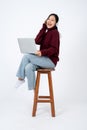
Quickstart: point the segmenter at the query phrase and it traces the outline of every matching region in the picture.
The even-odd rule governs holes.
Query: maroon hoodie
[[[59,33],[56,26],[52,28],[48,29],[47,28],[45,24],[43,24],[43,26],[39,33],[38,34],[35,39],[36,44],[39,44],[40,45],[40,49],[42,56],[46,56],[50,58],[55,65],[57,64],[57,61],[59,61],[59,56],[58,58],[59,54],[59,48],[60,42]]]

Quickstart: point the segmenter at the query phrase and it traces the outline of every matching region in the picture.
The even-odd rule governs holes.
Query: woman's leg
[[[28,63],[25,68],[25,76],[27,77],[28,85],[28,89],[31,90],[35,88],[35,84],[36,80],[35,75],[35,70],[39,67],[30,63]]]
[[[25,77],[25,68],[28,63],[32,63],[34,65],[44,68],[53,68],[56,66],[54,64],[48,57],[42,56],[41,57],[33,54],[26,54],[28,55],[24,55],[23,57],[20,65],[17,73],[16,76],[22,79],[26,78]]]
[[[30,62],[28,56],[26,55],[24,55],[21,62],[18,70],[16,76],[20,79],[24,79],[25,77],[25,66]]]
[[[29,54],[24,56],[27,57],[28,61],[34,65],[38,66],[42,68],[54,68],[55,66],[55,65],[48,57],[44,56],[38,56],[34,54]]]
[[[36,55],[32,54],[26,54],[28,55],[24,55],[23,57],[17,73],[17,77],[20,78],[24,79],[25,77],[26,76],[28,80],[28,87],[29,89],[33,89],[35,86],[35,70],[38,68],[54,68],[55,66],[53,62],[48,58],[43,56],[40,57]]]

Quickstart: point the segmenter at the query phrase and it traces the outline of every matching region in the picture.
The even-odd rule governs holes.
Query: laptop
[[[21,53],[35,53],[37,51],[34,38],[18,38],[18,42]]]

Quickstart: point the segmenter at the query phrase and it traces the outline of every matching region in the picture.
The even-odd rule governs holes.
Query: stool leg
[[[55,112],[54,99],[53,92],[52,79],[51,72],[48,72],[48,78],[49,84],[49,88],[51,103],[50,101],[51,105],[51,111],[52,117],[55,117]]]
[[[33,107],[32,116],[36,116],[37,103],[38,99],[38,95],[39,85],[40,78],[40,74],[41,73],[37,72],[36,85],[35,84],[34,96],[34,100]]]

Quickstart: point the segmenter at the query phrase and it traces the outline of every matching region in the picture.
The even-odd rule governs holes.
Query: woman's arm
[[[36,44],[39,44],[40,45],[43,38],[45,34],[47,27],[45,23],[44,23],[42,28],[37,35],[35,39]]]

